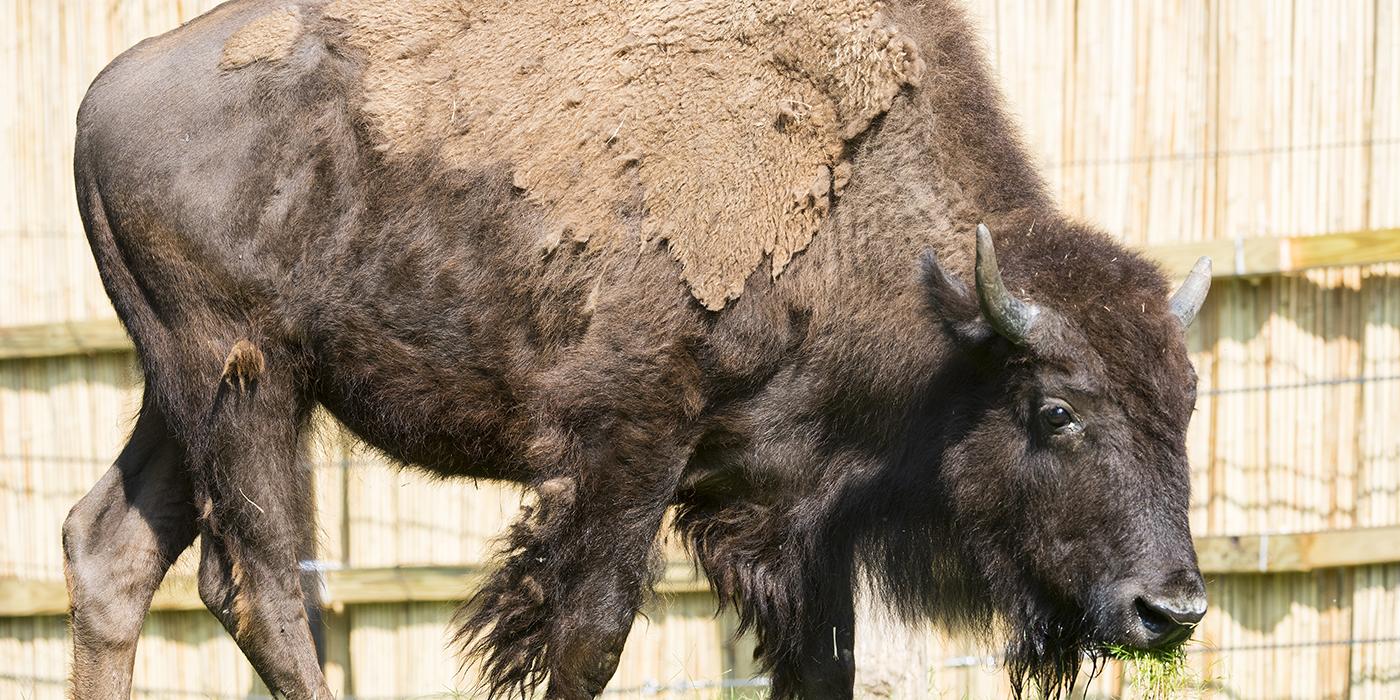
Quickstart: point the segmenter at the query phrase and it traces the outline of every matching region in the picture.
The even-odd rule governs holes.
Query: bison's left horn
[[[1023,301],[1011,295],[1005,287],[1000,274],[990,231],[983,223],[977,226],[977,242],[975,272],[976,286],[981,310],[990,325],[1001,335],[1017,345],[1026,345],[1040,310],[1035,305]]]
[[[1212,277],[1212,260],[1208,257],[1202,256],[1197,261],[1185,280],[1170,299],[1170,310],[1179,319],[1184,329],[1191,325],[1204,302],[1210,286]]]

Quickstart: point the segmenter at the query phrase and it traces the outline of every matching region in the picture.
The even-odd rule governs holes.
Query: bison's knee
[[[85,497],[68,514],[62,528],[65,582],[69,594],[71,617],[76,637],[86,646],[95,649],[122,647],[132,642],[145,613],[145,606],[112,588],[123,583],[119,554],[94,545],[96,523],[89,507],[89,500]]]
[[[62,525],[61,536],[64,559],[65,574],[71,594],[74,582],[74,575],[84,563],[83,557],[88,539],[87,535],[90,523],[83,512],[83,508],[85,499],[78,502],[68,513]]]
[[[99,584],[112,575],[112,559],[110,548],[97,545],[95,541],[100,537],[98,518],[102,510],[101,504],[95,503],[96,492],[102,488],[108,477],[104,476],[103,480],[71,508],[63,523],[61,533],[65,576],[70,595],[75,605],[93,598],[100,600],[102,596],[90,596],[91,584]]]
[[[566,696],[578,695],[592,697],[601,694],[615,673],[631,626],[632,611],[628,610],[626,620],[606,621],[584,621],[566,626],[567,632],[551,641],[551,672],[554,679],[554,688]]]

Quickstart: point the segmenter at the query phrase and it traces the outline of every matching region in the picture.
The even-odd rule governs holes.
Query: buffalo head
[[[936,393],[955,397],[936,411],[946,414],[938,481],[955,558],[1009,636],[1009,663],[1018,683],[1029,676],[1051,691],[1071,681],[1082,659],[1109,644],[1149,650],[1183,642],[1206,611],[1205,591],[1188,527],[1189,475],[1185,437],[1195,401],[1196,378],[1187,355],[1184,332],[1201,306],[1210,282],[1210,261],[1202,257],[1179,290],[1170,295],[1155,267],[1095,233],[1071,231],[1060,246],[1046,233],[1003,240],[1006,282],[988,229],[979,225],[972,285],[965,284],[926,255],[923,280],[933,309],[963,361]]]

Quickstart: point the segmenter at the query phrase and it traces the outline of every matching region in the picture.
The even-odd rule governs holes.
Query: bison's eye
[[[1059,401],[1052,400],[1043,405],[1040,410],[1040,419],[1051,432],[1065,432],[1075,429],[1078,425],[1078,421],[1069,406]]]

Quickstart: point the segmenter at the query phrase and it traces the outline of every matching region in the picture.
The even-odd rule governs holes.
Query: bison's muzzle
[[[1112,615],[1122,620],[1121,626],[1125,633],[1121,643],[1134,648],[1153,649],[1168,647],[1185,641],[1207,611],[1207,599],[1203,580],[1199,571],[1194,568],[1178,570],[1151,584],[1128,583],[1120,588]]]

